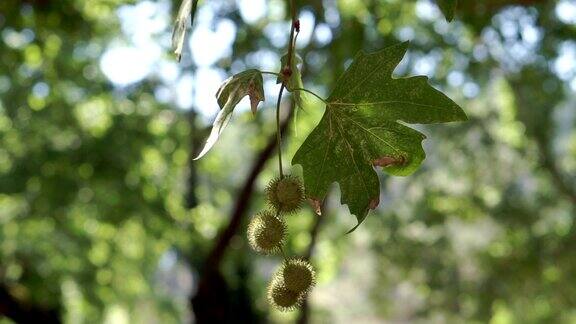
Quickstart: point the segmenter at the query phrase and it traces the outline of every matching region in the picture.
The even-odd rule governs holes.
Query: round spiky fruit
[[[267,200],[276,210],[282,213],[290,213],[298,210],[301,206],[305,198],[304,195],[304,189],[300,180],[297,177],[289,175],[282,178],[276,178],[270,182],[266,190]]]
[[[268,300],[273,306],[279,310],[284,312],[293,311],[301,305],[303,299],[302,294],[288,289],[286,287],[281,280],[273,279],[268,289]]]
[[[279,274],[282,278],[285,287],[290,290],[295,292],[304,294],[310,291],[313,286],[315,285],[316,277],[315,271],[311,264],[307,261],[302,259],[289,259],[284,261],[280,269]]]
[[[283,244],[286,234],[286,229],[287,227],[284,220],[274,215],[274,213],[270,211],[263,211],[254,216],[249,224],[247,229],[249,243],[252,248],[259,253],[270,254],[279,250]]]

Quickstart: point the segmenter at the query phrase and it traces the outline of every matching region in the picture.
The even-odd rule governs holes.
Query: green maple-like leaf
[[[211,149],[230,120],[233,111],[236,106],[245,96],[249,96],[251,105],[252,112],[256,113],[257,107],[260,101],[265,101],[262,73],[258,70],[250,69],[235,75],[226,80],[220,87],[216,95],[218,103],[221,109],[213,123],[213,127],[204,147],[195,160],[200,159]]]
[[[379,179],[373,167],[380,166],[386,172],[393,175],[409,175],[417,169],[425,157],[421,142],[425,139],[424,135],[397,121],[425,124],[467,120],[466,115],[459,106],[446,96],[429,85],[426,77],[392,78],[393,71],[406,53],[408,43],[401,43],[372,54],[359,53],[345,73],[341,76],[326,103],[326,110],[321,120],[296,153],[291,164],[301,164],[304,172],[304,182],[308,198],[317,206],[325,196],[330,185],[334,182],[339,183],[342,196],[341,203],[347,204],[352,214],[356,216],[359,224],[364,220],[369,210],[375,208],[379,202],[380,190]]]
[[[180,7],[176,18],[175,25],[173,30],[172,39],[172,44],[173,50],[177,57],[178,61],[180,61],[184,45],[185,38],[186,34],[186,24],[189,16],[191,21],[190,25],[193,25],[195,15],[197,7],[198,0],[183,0]]]
[[[437,0],[437,3],[446,18],[447,21],[452,21],[455,15],[458,0]]]

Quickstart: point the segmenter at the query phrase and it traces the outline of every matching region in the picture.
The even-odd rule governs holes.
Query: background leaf
[[[352,64],[340,79],[328,99],[325,113],[320,122],[295,154],[292,164],[301,164],[304,170],[304,180],[307,193],[310,199],[318,201],[323,199],[331,183],[338,182],[342,193],[342,203],[347,204],[352,214],[356,215],[359,224],[364,220],[369,210],[378,206],[380,190],[378,177],[373,166],[380,166],[388,173],[395,175],[408,175],[415,171],[426,156],[420,143],[426,136],[396,121],[403,121],[409,123],[434,123],[466,120],[466,115],[454,102],[440,92],[428,85],[426,77],[417,77],[393,79],[391,74],[406,52],[408,43],[401,43],[372,54],[359,53]]]
[[[231,117],[233,110],[243,97],[249,96],[251,104],[252,111],[255,112],[259,102],[265,99],[262,74],[259,70],[251,69],[235,75],[225,81],[219,89],[216,95],[218,103],[221,109],[213,123],[213,127],[204,147],[195,160],[200,159],[211,149],[218,139],[223,130],[227,125]]]
[[[447,21],[452,21],[455,15],[458,0],[437,0],[437,3],[446,18]]]

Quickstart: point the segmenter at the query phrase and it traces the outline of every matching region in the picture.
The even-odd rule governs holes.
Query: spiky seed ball
[[[276,252],[282,245],[286,235],[286,224],[284,220],[274,215],[274,213],[270,211],[263,211],[254,216],[249,224],[247,232],[250,246],[256,251],[260,253],[269,254]]]
[[[280,273],[282,277],[282,281],[287,289],[298,293],[302,293],[306,294],[315,285],[316,277],[315,271],[311,264],[307,261],[302,259],[289,259],[284,261],[280,269]]]
[[[289,175],[282,178],[276,178],[270,182],[266,190],[267,200],[276,210],[282,213],[290,213],[298,210],[301,206],[305,198],[304,195],[304,189],[300,180],[297,177]]]
[[[293,311],[301,305],[303,299],[302,294],[288,289],[286,287],[281,280],[273,279],[269,286],[268,291],[268,299],[271,305],[272,305],[279,310],[284,312]]]

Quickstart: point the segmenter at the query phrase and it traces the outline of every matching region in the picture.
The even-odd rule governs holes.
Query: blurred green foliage
[[[340,207],[338,187],[332,190],[312,260],[319,270],[319,284],[311,296],[312,322],[417,322],[570,323],[576,321],[575,247],[576,192],[575,67],[567,63],[576,47],[576,19],[558,8],[576,7],[574,0],[549,1],[519,0],[460,1],[455,21],[449,25],[431,1],[377,0],[298,1],[303,27],[317,31],[311,41],[299,44],[305,86],[325,95],[359,49],[372,51],[400,41],[411,40],[409,55],[395,72],[400,75],[425,74],[468,112],[469,123],[425,127],[427,160],[416,174],[407,178],[384,178],[381,205],[353,235],[343,235],[354,223],[346,207]],[[195,104],[192,110],[178,109],[173,101],[159,100],[158,89],[170,86],[155,74],[124,87],[113,84],[103,72],[102,58],[112,43],[130,43],[118,10],[163,1],[87,0],[1,0],[0,5],[0,283],[16,300],[45,309],[55,309],[66,323],[178,323],[191,317],[188,299],[219,230],[226,226],[235,195],[246,177],[254,158],[274,130],[272,92],[255,118],[248,111],[237,113],[229,129],[210,153],[200,162],[189,161],[207,135],[209,121]],[[237,27],[231,52],[218,59],[211,67],[228,76],[244,68],[257,67],[264,56],[274,53],[279,68],[286,10],[283,1],[269,0],[265,15],[249,22],[233,1],[200,1],[198,25],[210,11],[216,21],[227,19]],[[260,257],[249,251],[242,231],[231,243],[222,271],[233,293],[249,294],[250,306],[262,321],[289,322],[299,316],[269,311],[263,289],[278,260]],[[287,162],[321,116],[324,107],[308,95],[287,142]],[[308,210],[290,219],[289,253],[302,254],[308,247],[314,215]],[[263,187],[275,173],[273,160],[259,179],[250,214],[264,207]],[[194,56],[185,50],[180,73],[195,75]],[[166,23],[157,40],[168,59],[170,26]],[[269,25],[279,26],[280,33],[270,32]]]

